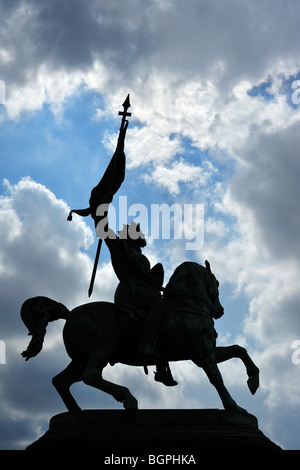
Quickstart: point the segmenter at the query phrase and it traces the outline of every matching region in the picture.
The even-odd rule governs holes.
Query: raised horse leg
[[[138,405],[137,401],[127,388],[113,383],[103,379],[102,375],[102,371],[107,364],[109,362],[103,358],[103,353],[98,351],[91,354],[90,355],[88,363],[83,375],[83,379],[84,383],[100,390],[111,395],[119,402],[123,403],[124,409],[137,409]]]
[[[247,383],[250,390],[253,395],[259,386],[259,370],[252,360],[248,354],[246,349],[238,345],[233,345],[226,347],[216,347],[215,350],[216,360],[218,363],[226,361],[233,358],[237,358],[241,359],[244,364],[245,365],[248,377]]]
[[[248,412],[246,410],[237,405],[237,404],[231,396],[225,386],[220,372],[218,368],[217,363],[215,352],[215,349],[212,344],[207,344],[205,349],[206,351],[204,358],[199,360],[192,357],[193,362],[200,367],[202,367],[211,383],[216,389],[218,393],[223,405],[226,410],[233,410],[237,411]]]

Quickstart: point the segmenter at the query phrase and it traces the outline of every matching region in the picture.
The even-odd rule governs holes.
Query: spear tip
[[[127,108],[131,107],[130,101],[130,97],[129,94],[128,94],[122,106],[125,108],[123,109],[129,109]]]

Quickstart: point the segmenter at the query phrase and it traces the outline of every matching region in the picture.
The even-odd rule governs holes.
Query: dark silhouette
[[[214,320],[223,315],[224,310],[219,300],[218,282],[213,274],[207,261],[205,267],[193,262],[185,262],[176,268],[167,286],[163,288],[164,270],[160,262],[151,268],[150,262],[142,252],[142,248],[146,246],[146,239],[135,222],[125,226],[118,236],[109,228],[107,216],[108,207],[125,178],[125,162],[124,143],[128,122],[129,94],[123,105],[124,111],[119,113],[122,118],[116,150],[103,176],[97,186],[92,191],[87,209],[72,210],[67,220],[72,220],[72,213],[93,218],[99,239],[89,290],[91,296],[95,278],[102,240],[103,238],[110,252],[112,265],[119,281],[115,294],[114,302],[93,302],[76,307],[70,312],[64,305],[46,297],[37,297],[26,300],[21,309],[21,316],[32,338],[27,349],[21,354],[26,360],[37,355],[42,348],[48,322],[62,318],[66,320],[63,332],[64,343],[71,361],[67,368],[53,378],[53,383],[70,412],[79,412],[80,408],[70,392],[70,386],[75,382],[82,381],[111,395],[127,409],[137,409],[137,401],[127,388],[107,381],[102,376],[103,369],[109,364],[122,363],[134,366],[144,366],[146,373],[148,365],[157,365],[155,380],[169,386],[176,385],[170,370],[169,361],[191,360],[203,369],[216,389],[225,409],[245,411],[237,405],[224,385],[217,363],[236,357],[242,360],[247,370],[249,390],[254,394],[259,386],[259,371],[244,348],[237,345],[226,347],[216,347],[217,334],[214,327]]]
[[[66,318],[63,334],[65,346],[71,360],[66,369],[53,378],[53,383],[69,411],[75,413],[81,410],[69,390],[73,383],[82,381],[111,395],[127,409],[137,409],[137,401],[127,388],[107,381],[102,376],[102,372],[108,363],[112,365],[118,362],[135,366],[155,365],[152,360],[145,361],[145,356],[137,353],[141,329],[141,322],[136,321],[118,310],[114,304],[107,302],[94,302],[76,307],[70,312],[60,303],[45,297],[36,297],[25,301],[21,310],[22,319],[32,337],[27,350],[21,354],[26,360],[37,355],[42,348],[48,322],[61,318]],[[217,347],[214,320],[223,315],[224,311],[219,299],[218,282],[212,273],[208,261],[205,267],[193,262],[184,262],[176,269],[164,291],[164,301],[167,307],[167,315],[165,315],[157,333],[157,350],[162,360],[167,361],[191,360],[205,371],[210,381],[217,391],[225,409],[243,411],[235,402],[224,385],[217,363],[236,357],[240,358],[245,365],[248,376],[248,387],[253,395],[259,386],[259,371],[244,348],[237,345],[226,347]]]
[[[142,323],[139,342],[137,348],[137,353],[142,356],[147,360],[156,360],[157,368],[155,375],[155,380],[163,383],[167,386],[174,386],[178,384],[173,378],[169,365],[162,361],[155,347],[157,331],[165,315],[167,315],[167,309],[166,305],[163,301],[161,294],[164,277],[164,270],[162,264],[158,263],[152,269],[148,259],[142,252],[142,248],[146,246],[146,242],[144,234],[140,231],[140,225],[133,222],[129,225],[124,225],[123,230],[119,232],[118,238],[111,228],[107,229],[105,241],[109,249],[111,256],[111,260],[114,271],[120,282],[116,290],[114,302],[118,310],[122,311],[132,319],[140,319]]]
[[[129,94],[123,104],[124,111],[119,113],[122,117],[117,146],[113,156],[104,174],[96,187],[92,189],[88,207],[84,209],[74,209],[70,211],[67,220],[72,221],[72,213],[85,217],[91,215],[94,221],[95,227],[106,217],[108,209],[108,204],[105,213],[100,216],[97,213],[98,206],[111,202],[115,193],[117,192],[124,180],[125,176],[125,172],[126,160],[124,150],[124,144],[128,123],[126,117],[132,116],[127,111],[130,106]],[[95,279],[101,248],[102,240],[100,237],[98,243],[91,280],[88,292],[89,297],[91,296]]]

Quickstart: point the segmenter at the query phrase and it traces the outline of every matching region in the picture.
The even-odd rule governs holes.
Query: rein
[[[193,294],[180,291],[176,291],[176,295],[174,292],[174,296],[187,297],[193,297],[198,299],[199,300],[206,302],[213,311],[214,309],[213,305],[210,299],[203,296],[201,296],[197,294]],[[209,318],[212,320],[213,320],[213,316],[207,313],[200,312],[197,310],[184,310],[187,311],[189,313],[191,313],[201,315]],[[182,310],[182,308],[179,308],[173,307],[170,309],[175,310]]]

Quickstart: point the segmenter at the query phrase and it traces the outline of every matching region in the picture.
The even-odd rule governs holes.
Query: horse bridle
[[[177,291],[176,289],[176,296],[187,297],[194,297],[198,299],[199,300],[206,302],[213,311],[215,311],[215,308],[211,300],[207,297],[201,296],[197,294],[186,293],[182,291]],[[207,314],[206,313],[193,310],[188,310],[189,313],[192,313],[205,316],[213,320],[213,315]],[[181,310],[181,308],[172,307],[172,309],[177,310]]]

